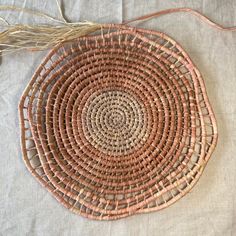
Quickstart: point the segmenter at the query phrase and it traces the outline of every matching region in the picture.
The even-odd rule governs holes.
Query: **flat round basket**
[[[102,220],[117,219],[133,214],[159,210],[168,206],[185,195],[198,180],[215,147],[217,139],[217,129],[215,119],[207,97],[205,87],[200,74],[184,50],[173,40],[163,33],[119,25],[110,24],[104,26],[101,34],[82,37],[72,42],[62,44],[53,49],[38,68],[21,99],[19,107],[20,113],[23,157],[27,167],[42,185],[50,191],[55,198],[67,208],[85,217]]]

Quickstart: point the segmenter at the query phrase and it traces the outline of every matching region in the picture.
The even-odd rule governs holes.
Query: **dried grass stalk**
[[[0,11],[6,10],[9,11],[20,11],[47,19],[57,23],[57,25],[24,25],[26,24],[9,25],[7,21],[1,16],[0,20],[6,24],[4,26],[5,30],[0,33],[0,53],[6,54],[7,53],[25,49],[34,51],[35,50],[44,50],[52,47],[60,43],[78,38],[78,37],[87,35],[100,29],[101,25],[97,23],[89,22],[90,21],[71,23],[67,22],[63,16],[61,8],[58,3],[59,10],[63,20],[61,20],[44,13],[26,8],[22,8],[14,6],[0,6]]]
[[[2,53],[10,52],[18,50],[26,49],[33,50],[42,50],[50,48],[55,45],[62,42],[75,39],[81,36],[83,36],[96,31],[101,28],[100,24],[89,22],[80,23],[66,24],[60,26],[40,25],[35,26],[25,25],[19,25],[11,26],[6,30],[0,33],[0,45],[2,48],[0,51]]]

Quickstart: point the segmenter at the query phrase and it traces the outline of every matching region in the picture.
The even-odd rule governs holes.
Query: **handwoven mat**
[[[27,167],[42,185],[50,191],[55,198],[67,208],[88,218],[103,220],[122,218],[134,214],[159,210],[168,206],[184,196],[197,182],[213,151],[217,140],[217,130],[215,118],[209,103],[203,81],[199,72],[181,46],[164,33],[118,25],[104,25],[102,34],[83,37],[71,42],[62,44],[53,49],[38,68],[23,95],[19,104],[20,112],[23,157]]]

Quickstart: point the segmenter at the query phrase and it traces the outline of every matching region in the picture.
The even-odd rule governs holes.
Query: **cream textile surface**
[[[236,235],[236,95],[236,32],[222,32],[209,26],[186,13],[178,13],[132,25],[139,27],[163,31],[180,43],[190,56],[202,74],[205,81],[209,98],[215,112],[218,125],[219,135],[218,144],[198,184],[182,199],[168,208],[158,212],[136,215],[116,221],[92,221],[72,213],[59,204],[30,174],[23,163],[20,145],[20,133],[17,107],[21,95],[37,67],[47,52],[28,53],[22,52],[7,56],[1,57],[0,74],[0,211],[0,235],[38,235],[42,236],[67,235],[84,235],[141,236],[145,235],[204,236],[231,236]],[[219,0],[211,1],[197,0],[149,1],[135,0],[100,0],[72,0],[64,1],[65,9],[65,14],[70,21],[89,20],[104,23],[112,22],[117,23],[159,10],[178,7],[190,7],[203,13],[212,19],[224,25],[236,25],[236,1],[232,0],[225,1]],[[55,1],[0,0],[0,4],[13,5],[41,10],[59,17]],[[18,23],[23,22],[34,23],[43,22],[39,18],[20,13],[0,12],[0,16],[5,16],[10,23]]]

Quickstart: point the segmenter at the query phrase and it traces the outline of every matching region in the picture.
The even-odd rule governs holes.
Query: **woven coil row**
[[[26,165],[33,175],[66,207],[77,213],[90,218],[102,220],[116,219],[133,214],[158,210],[168,206],[186,194],[198,180],[216,144],[217,136],[216,122],[208,100],[202,78],[188,56],[178,44],[163,33],[117,25],[104,25],[101,35],[86,36],[75,41],[61,45],[53,49],[39,67],[25,91],[20,102],[20,114],[22,130],[22,148]]]

